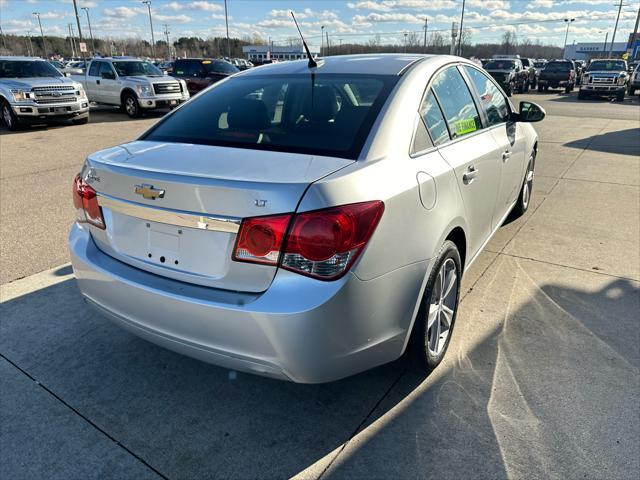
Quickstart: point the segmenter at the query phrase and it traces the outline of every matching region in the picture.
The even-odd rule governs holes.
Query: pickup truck
[[[500,85],[509,97],[515,92],[523,93],[529,90],[529,82],[528,71],[523,66],[519,58],[495,58],[485,64],[484,68]]]
[[[90,101],[100,104],[118,106],[132,118],[140,117],[144,111],[166,108],[174,108],[190,98],[185,82],[166,75],[150,62],[134,58],[114,58],[98,58],[91,60],[85,74],[81,76],[71,76],[83,84]]]
[[[628,80],[627,65],[624,60],[616,59],[598,59],[591,61],[583,75],[578,96],[579,99],[585,99],[592,96],[616,97],[617,101],[624,101]]]
[[[538,80],[538,92],[542,92],[547,90],[550,88],[563,88],[566,94],[574,90],[577,78],[576,72],[576,68],[573,62],[569,60],[553,60],[548,62],[542,71],[540,72]]]
[[[89,116],[89,102],[81,84],[66,77],[46,60],[28,57],[0,57],[0,109],[3,122],[9,130],[17,130],[22,124],[37,124],[50,123],[61,120],[71,120],[76,124],[83,124],[88,122]]]

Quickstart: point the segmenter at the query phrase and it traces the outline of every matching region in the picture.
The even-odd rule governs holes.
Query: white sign
[[[87,47],[85,42],[79,42],[80,53],[81,52],[86,53],[87,51]]]

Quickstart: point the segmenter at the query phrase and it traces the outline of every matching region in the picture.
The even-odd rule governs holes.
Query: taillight
[[[334,207],[300,214],[252,218],[243,220],[233,256],[234,260],[275,265],[279,262],[283,268],[318,279],[331,280],[339,278],[345,274],[361,253],[374,231],[384,211],[384,204],[380,201],[371,201]],[[287,234],[286,228],[291,223]]]
[[[79,174],[74,178],[73,185],[73,203],[76,210],[76,217],[78,222],[85,223],[89,223],[101,229],[105,229],[105,224],[101,209],[98,203],[97,194],[95,190],[82,179]]]
[[[248,262],[275,265],[277,264],[288,225],[292,215],[287,214],[285,215],[258,217],[243,220],[238,235],[233,255],[233,260]]]

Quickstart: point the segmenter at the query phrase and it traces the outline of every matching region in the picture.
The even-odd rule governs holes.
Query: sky
[[[332,42],[363,43],[379,35],[382,43],[403,43],[405,32],[415,32],[422,37],[426,17],[429,34],[437,31],[449,37],[452,22],[459,22],[463,0],[296,0],[282,1],[260,0],[227,0],[230,36],[258,35],[266,40],[270,37],[277,46],[297,34],[288,12],[294,11],[309,44],[318,47],[323,24]],[[566,30],[565,18],[576,18],[570,28],[568,42],[603,42],[607,31],[611,42],[619,0],[466,0],[464,24],[472,43],[498,41],[506,31],[513,31],[519,40],[527,39],[563,46]],[[153,0],[151,5],[156,41],[164,37],[164,24],[169,24],[170,40],[183,36],[213,37],[225,35],[224,0]],[[32,12],[40,12],[44,35],[66,36],[69,23],[75,22],[72,0],[0,0],[0,25],[4,33],[24,34],[30,30],[33,35],[40,33]],[[100,38],[116,38],[131,37],[150,40],[150,31],[147,7],[139,0],[77,0],[78,8],[88,7],[94,36]],[[624,0],[616,41],[626,41],[634,26],[640,0]],[[80,9],[82,33],[88,36],[86,13]]]

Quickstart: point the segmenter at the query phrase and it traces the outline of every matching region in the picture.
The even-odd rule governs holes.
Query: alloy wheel
[[[528,208],[532,190],[533,188],[534,173],[533,169],[532,162],[530,161],[527,168],[527,172],[522,194],[523,195],[522,202],[525,210]]]
[[[425,341],[429,354],[436,357],[440,355],[445,347],[450,333],[454,317],[457,302],[458,286],[458,276],[456,270],[456,265],[453,259],[449,258],[441,266],[431,294],[427,319],[427,325]]]
[[[11,113],[9,109],[5,104],[2,109],[2,116],[5,123],[8,128],[11,129],[13,125],[13,119],[11,115]]]
[[[134,116],[136,113],[136,106],[134,102],[134,98],[128,97],[125,101],[125,107],[127,112],[130,116]]]

